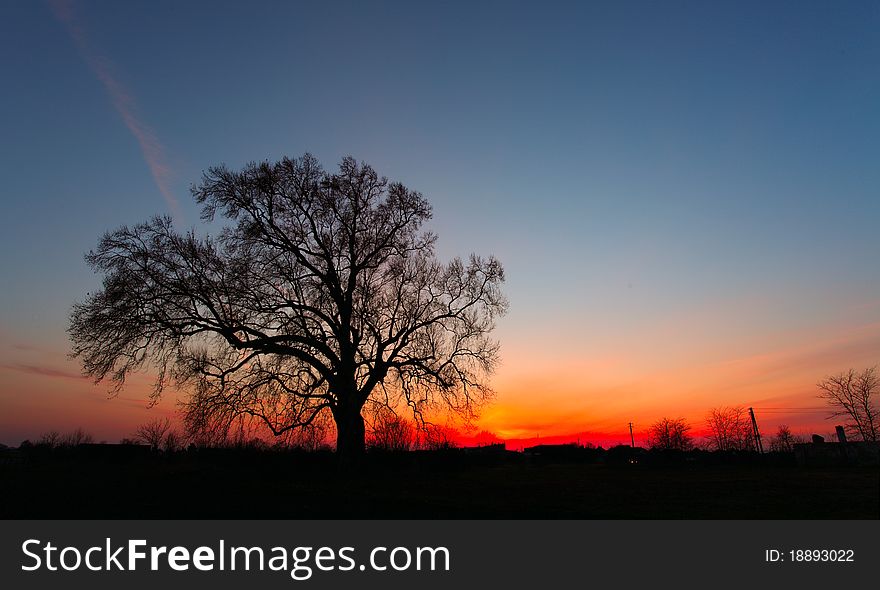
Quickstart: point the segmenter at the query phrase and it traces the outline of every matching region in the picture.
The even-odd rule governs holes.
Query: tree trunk
[[[358,462],[365,452],[365,424],[359,408],[350,406],[342,406],[333,412],[337,431],[337,445],[336,450],[341,462],[348,464],[354,464]]]

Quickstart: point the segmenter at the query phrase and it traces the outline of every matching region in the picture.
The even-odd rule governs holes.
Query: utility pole
[[[763,454],[763,448],[760,434],[756,420],[754,412],[752,407],[750,407],[749,412],[751,420],[755,442],[756,449],[759,453]]]
[[[629,421],[629,430],[631,438],[631,448],[635,447],[634,443],[633,432],[633,423]]]

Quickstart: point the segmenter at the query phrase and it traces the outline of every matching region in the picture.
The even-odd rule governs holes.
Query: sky
[[[149,376],[137,377],[117,398],[82,377],[65,334],[71,305],[101,285],[82,260],[104,232],[160,214],[171,214],[181,230],[201,223],[188,189],[207,167],[314,153],[328,169],[348,154],[423,193],[433,205],[439,255],[495,254],[505,265],[510,312],[497,325],[503,362],[491,382],[498,396],[483,412],[476,428],[516,444],[573,439],[607,445],[628,440],[629,421],[640,441],[653,420],[684,416],[699,434],[710,408],[732,405],[752,406],[765,433],[786,422],[796,432],[833,432],[815,385],[827,374],[880,364],[880,110],[880,5],[875,2],[126,2],[49,1],[0,4],[0,200],[0,443],[14,444],[47,431],[82,427],[100,440],[116,441],[153,417],[175,415],[174,395],[147,409]]]

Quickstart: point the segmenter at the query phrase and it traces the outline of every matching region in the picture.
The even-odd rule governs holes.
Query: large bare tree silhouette
[[[210,169],[192,190],[207,223],[219,215],[226,219],[214,238],[176,232],[167,216],[107,233],[86,259],[103,277],[103,287],[73,308],[69,330],[73,344],[72,355],[80,359],[85,373],[100,381],[111,380],[120,388],[132,371],[148,368],[157,372],[154,394],[157,398],[170,382],[187,391],[186,420],[191,429],[225,429],[242,417],[258,420],[276,435],[309,425],[325,412],[331,412],[337,428],[337,451],[350,458],[363,453],[365,432],[362,410],[368,401],[390,405],[408,405],[418,418],[437,405],[468,416],[492,395],[486,380],[497,362],[498,344],[488,336],[507,305],[500,288],[505,276],[497,259],[474,256],[441,264],[435,257],[435,235],[421,228],[431,216],[431,206],[421,194],[377,175],[371,167],[346,157],[335,174],[324,171],[312,155],[299,158],[251,164],[236,172],[221,166]]]
[[[831,417],[841,416],[847,418],[846,428],[851,435],[862,441],[877,441],[880,437],[880,378],[875,365],[858,372],[854,369],[828,376],[817,384],[820,391],[819,396],[825,400],[831,409]]]

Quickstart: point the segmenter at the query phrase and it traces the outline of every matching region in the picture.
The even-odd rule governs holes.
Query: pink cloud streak
[[[81,380],[88,379],[84,375],[50,367],[28,364],[10,364],[0,366],[0,368],[11,370],[23,373],[48,377]]]
[[[73,40],[81,56],[104,87],[109,96],[113,106],[140,146],[144,159],[158,188],[175,218],[180,219],[180,210],[179,203],[170,188],[172,171],[165,156],[164,149],[155,132],[138,117],[136,103],[132,96],[112,73],[112,64],[107,58],[97,53],[89,42],[84,28],[77,17],[72,3],[68,0],[50,0],[50,4],[57,19],[63,24]]]

